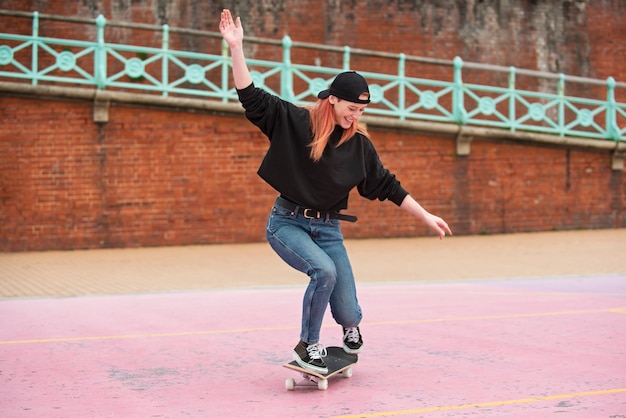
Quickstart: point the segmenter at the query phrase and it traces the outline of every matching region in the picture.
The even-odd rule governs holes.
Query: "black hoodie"
[[[286,198],[302,206],[323,211],[338,211],[347,208],[349,192],[356,186],[360,195],[369,199],[390,200],[399,206],[408,193],[402,187],[396,177],[383,166],[371,141],[366,137],[358,133],[340,146],[336,147],[344,129],[337,125],[321,158],[317,163],[310,158],[312,134],[308,109],[296,106],[252,85],[237,91],[245,112],[246,117],[266,135],[270,141],[270,145],[258,171],[258,175]]]

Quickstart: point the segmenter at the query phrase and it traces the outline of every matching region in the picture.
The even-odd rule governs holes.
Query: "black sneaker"
[[[310,344],[310,345],[302,341],[293,349],[293,358],[298,364],[300,366],[308,370],[323,374],[328,374],[328,369],[323,359],[327,355],[326,350],[320,343]]]
[[[353,354],[358,354],[361,350],[363,342],[359,327],[351,327],[349,328],[343,328],[344,333],[343,344],[343,349],[346,353]]]

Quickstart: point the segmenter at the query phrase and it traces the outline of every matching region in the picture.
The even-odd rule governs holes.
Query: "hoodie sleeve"
[[[366,177],[362,182],[356,185],[360,195],[371,200],[378,199],[381,201],[386,200],[390,200],[399,207],[408,193],[401,185],[394,174],[384,167],[371,141],[366,140],[366,146],[364,152],[364,161]]]
[[[245,116],[269,138],[272,139],[273,128],[278,125],[277,121],[281,116],[286,114],[287,108],[292,105],[276,96],[269,93],[262,89],[255,87],[253,83],[243,89],[237,90],[239,99],[245,110]]]

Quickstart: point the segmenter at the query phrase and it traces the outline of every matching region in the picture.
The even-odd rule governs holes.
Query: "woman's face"
[[[360,104],[340,99],[334,96],[330,96],[329,99],[334,109],[335,122],[344,129],[348,129],[354,123],[356,123],[363,113],[367,105],[368,104]],[[368,95],[365,93],[358,97],[359,99],[364,100],[368,99]]]

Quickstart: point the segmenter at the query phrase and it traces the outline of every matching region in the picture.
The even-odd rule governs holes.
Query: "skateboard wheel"
[[[287,390],[291,391],[295,389],[296,382],[295,381],[293,378],[287,378],[285,382],[285,386]]]
[[[318,381],[318,389],[321,390],[326,390],[328,387],[328,380],[324,379]]]
[[[342,376],[345,378],[349,378],[352,377],[353,373],[353,372],[352,368],[349,368],[342,372]]]

